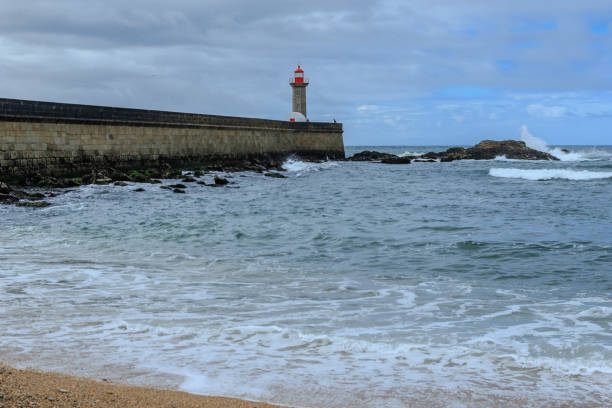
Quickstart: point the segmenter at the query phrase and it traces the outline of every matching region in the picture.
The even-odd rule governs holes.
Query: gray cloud
[[[300,1],[141,1],[121,1],[31,0],[27,2],[0,1],[0,86],[5,97],[58,100],[86,103],[282,118],[289,109],[288,79],[295,64],[302,63],[313,84],[309,87],[310,112],[314,119],[327,120],[332,116],[349,123],[366,120],[358,106],[380,105],[379,115],[368,114],[369,121],[385,120],[391,131],[402,131],[402,123],[416,125],[414,112],[428,111],[439,120],[454,116],[466,123],[469,117],[503,118],[508,101],[494,100],[469,104],[468,112],[444,112],[435,108],[453,98],[439,95],[445,87],[466,86],[503,89],[520,94],[596,91],[612,89],[611,38],[590,32],[589,19],[612,16],[612,8],[608,1],[561,1],[553,3],[518,0],[513,2],[469,1]],[[528,106],[561,106],[533,100],[521,106],[524,113]],[[397,109],[414,103],[409,109]],[[423,120],[433,119],[424,113]]]

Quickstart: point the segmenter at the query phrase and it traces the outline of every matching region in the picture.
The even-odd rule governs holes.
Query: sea
[[[93,185],[77,188],[49,199],[52,206],[40,209],[0,206],[0,361],[22,368],[31,367],[122,383],[173,388],[200,394],[229,396],[301,407],[499,407],[612,406],[612,146],[589,146],[541,147],[561,157],[561,161],[521,161],[505,159],[393,165],[369,162],[305,162],[294,156],[285,162],[284,180],[254,172],[224,173],[233,184],[217,188],[188,183],[187,194],[175,194],[154,184],[131,184],[126,187]],[[447,146],[348,146],[347,157],[364,149],[406,155],[446,150]],[[212,173],[201,178],[212,183]]]

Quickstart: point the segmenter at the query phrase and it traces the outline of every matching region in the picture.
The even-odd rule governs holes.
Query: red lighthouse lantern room
[[[302,68],[301,68],[299,64],[297,68],[294,72],[294,83],[303,83],[304,81],[304,72]]]

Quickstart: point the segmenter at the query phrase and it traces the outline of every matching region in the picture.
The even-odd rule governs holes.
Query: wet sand
[[[108,407],[187,408],[195,407],[206,408],[217,408],[221,407],[236,408],[279,408],[279,406],[264,403],[240,400],[231,398],[202,396],[182,392],[143,387],[129,386],[78,378],[61,374],[30,370],[20,370],[4,365],[0,365],[0,408],[19,407],[93,407],[104,408]]]

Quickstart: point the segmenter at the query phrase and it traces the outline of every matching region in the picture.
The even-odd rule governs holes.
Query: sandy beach
[[[202,408],[217,408],[221,407],[236,408],[271,408],[280,406],[264,403],[240,400],[230,398],[202,396],[183,392],[143,387],[120,385],[102,381],[95,381],[61,374],[30,370],[22,370],[0,364],[0,408],[25,407],[127,407]]]

